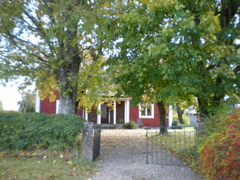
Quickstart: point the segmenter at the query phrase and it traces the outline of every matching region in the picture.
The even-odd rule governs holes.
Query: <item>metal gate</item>
[[[146,150],[147,154],[146,161],[147,164],[155,164],[173,166],[184,166],[187,164],[179,158],[178,159],[179,156],[187,158],[190,162],[193,157],[189,158],[189,150],[193,150],[193,152],[196,148],[196,130],[194,126],[185,126],[181,127],[180,126],[176,127],[162,127],[155,129],[147,129],[146,132],[146,139],[147,137],[146,146]],[[164,130],[164,132],[160,132],[160,129]]]
[[[94,127],[94,131],[93,146],[93,161],[97,159],[97,158],[100,154],[100,148],[101,132],[101,125],[96,125],[95,123]]]

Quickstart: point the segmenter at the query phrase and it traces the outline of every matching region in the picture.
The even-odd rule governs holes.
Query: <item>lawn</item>
[[[97,167],[95,163],[84,161],[79,155],[75,154],[66,154],[56,153],[44,155],[39,155],[35,152],[14,153],[10,154],[5,152],[0,152],[0,179],[8,179],[31,180],[35,179],[48,180],[52,180],[57,179],[55,180],[76,179],[87,179],[91,174]]]
[[[60,180],[73,179],[84,180],[88,178],[97,167],[96,163],[87,161],[82,158],[80,153],[82,138],[80,134],[77,138],[71,151],[54,151],[48,150],[36,149],[29,151],[6,151],[0,152],[0,180],[33,180],[37,179],[42,180]]]

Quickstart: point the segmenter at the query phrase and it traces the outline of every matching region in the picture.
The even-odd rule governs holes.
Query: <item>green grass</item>
[[[0,180],[33,180],[37,179],[46,180],[66,180],[64,179],[83,180],[87,179],[97,168],[96,163],[90,162],[83,159],[79,153],[81,146],[82,137],[78,136],[73,148],[70,152],[68,151],[63,152],[59,151],[54,151],[37,149],[30,151],[8,151],[0,152]]]
[[[91,175],[92,171],[96,168],[95,164],[85,161],[81,159],[75,159],[71,161],[66,161],[61,158],[48,158],[44,159],[36,158],[26,158],[22,157],[18,158],[0,157],[0,179],[11,179],[28,180],[39,179],[43,180],[58,179],[87,179]]]

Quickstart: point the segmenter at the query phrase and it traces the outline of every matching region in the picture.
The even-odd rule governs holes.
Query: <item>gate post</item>
[[[83,129],[83,133],[82,150],[82,154],[84,158],[90,161],[93,161],[93,141],[94,133],[93,129],[94,127],[94,123],[92,122],[85,122],[84,125]]]
[[[100,147],[101,131],[101,125],[96,125],[95,123],[94,128],[94,132],[93,147],[93,161],[97,159],[96,158],[100,155]]]

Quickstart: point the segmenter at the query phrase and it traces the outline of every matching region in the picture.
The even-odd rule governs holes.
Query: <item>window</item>
[[[154,104],[140,104],[139,107],[139,118],[154,118]]]

